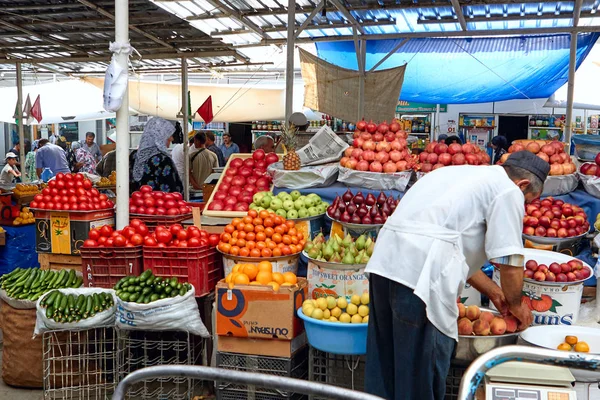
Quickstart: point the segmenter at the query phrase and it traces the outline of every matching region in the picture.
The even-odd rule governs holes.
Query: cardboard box
[[[38,253],[45,253],[79,255],[79,249],[88,237],[89,231],[93,228],[108,225],[114,226],[115,222],[115,213],[113,209],[107,210],[78,212],[56,211],[45,211],[35,210],[36,230],[36,249]]]
[[[302,322],[296,315],[296,310],[301,307],[308,294],[308,284],[306,278],[298,278],[298,284],[288,287],[281,287],[277,293],[269,286],[238,285],[231,290],[223,279],[216,286],[217,297],[216,302],[216,333],[220,336],[250,337],[265,339],[271,339],[290,340],[298,336],[304,330]]]
[[[237,353],[242,354],[289,358],[307,345],[306,333],[304,332],[290,341],[232,337],[228,336],[219,336],[216,338],[217,342],[217,350],[220,352]]]

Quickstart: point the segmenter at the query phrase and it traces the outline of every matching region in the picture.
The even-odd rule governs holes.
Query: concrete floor
[[[43,394],[43,390],[34,390],[28,389],[16,388],[6,385],[2,379],[0,379],[0,399],[13,400],[41,400],[44,398]],[[2,363],[2,345],[0,342],[0,367]]]

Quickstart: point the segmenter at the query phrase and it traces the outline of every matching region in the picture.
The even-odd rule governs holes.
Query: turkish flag
[[[42,118],[40,95],[38,95],[31,109],[30,115],[38,121],[38,123],[41,122]]]
[[[209,96],[196,112],[200,115],[200,117],[204,120],[205,124],[209,124],[213,119],[214,118],[212,106],[212,96]]]

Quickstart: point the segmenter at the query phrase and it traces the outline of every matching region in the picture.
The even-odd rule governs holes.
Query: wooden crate
[[[62,269],[73,269],[77,271],[82,271],[82,264],[80,255],[67,255],[61,254],[39,253],[38,258],[39,263],[42,270],[49,269],[57,270]]]

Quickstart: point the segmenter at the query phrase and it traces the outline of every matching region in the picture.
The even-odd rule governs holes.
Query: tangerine
[[[230,252],[231,246],[229,243],[220,243],[219,246],[219,250],[224,253],[227,254],[231,253]]]
[[[235,264],[232,269],[232,272],[230,273],[234,274],[240,272],[240,269],[244,267],[242,266],[245,264]]]
[[[246,274],[242,273],[240,273],[236,275],[234,279],[234,283],[235,285],[242,284],[248,284],[250,283],[250,279],[249,278]]]
[[[242,247],[244,248],[240,248],[239,253],[240,256],[243,257],[248,257],[250,253],[250,249],[246,248],[248,247]]]
[[[273,227],[274,225],[273,219],[270,217],[266,217],[268,218],[264,218],[263,223],[265,227]]]
[[[230,241],[232,237],[230,233],[224,232],[221,235],[221,241],[224,242],[228,242]]]
[[[256,276],[256,281],[262,283],[260,284],[266,285],[270,282],[272,281],[272,276],[271,272],[262,270],[259,269],[259,271]]]
[[[274,233],[279,233],[277,234],[283,235],[285,233],[284,230],[283,225],[279,225],[274,228]]]
[[[266,248],[261,250],[261,256],[267,258],[272,256],[272,250],[268,248]]]
[[[265,228],[265,236],[266,234],[269,239],[275,232],[275,230],[273,228],[269,227],[270,228]]]
[[[230,254],[233,256],[238,256],[239,254],[239,247],[237,246],[232,246],[230,250],[230,251],[229,255]]]
[[[277,246],[277,245],[274,241],[271,241],[267,242],[267,248],[271,250],[275,249]]]
[[[263,243],[266,239],[266,235],[265,232],[257,232],[256,235],[256,241],[258,242],[263,241]]]
[[[297,282],[297,276],[293,273],[288,271],[288,272],[283,273],[283,277],[285,282],[290,284],[291,285],[295,285]]]
[[[265,230],[264,226],[262,225],[258,225],[254,227],[254,231],[257,232],[261,232]]]
[[[230,273],[226,276],[225,280],[227,284],[228,283],[231,281],[232,273]]]
[[[252,281],[255,279],[257,274],[258,274],[259,270],[257,266],[253,264],[245,264],[244,268],[243,268],[242,272],[248,276],[248,278]]]
[[[557,349],[563,351],[570,351],[571,349],[571,345],[563,342],[557,346]]]
[[[256,226],[261,225],[263,225],[263,219],[257,217],[252,220],[252,224]]]
[[[244,224],[252,224],[253,218],[249,216],[247,216],[242,219],[244,220],[242,220]]]
[[[261,253],[261,251],[257,248],[255,248],[250,251],[250,257],[256,258],[260,257]]]
[[[249,239],[246,243],[246,248],[248,248],[250,250],[254,249],[256,247],[256,243],[254,241],[250,240]]]
[[[257,281],[253,281],[249,283],[251,284],[249,285],[261,286],[263,285],[259,282]]]
[[[263,220],[269,217],[269,212],[266,210],[262,210],[258,213],[258,217],[262,218]]]
[[[272,253],[274,257],[280,257],[282,255],[281,248],[277,247],[277,248],[272,249]]]
[[[292,244],[292,239],[289,235],[285,234],[287,235],[283,235],[283,239],[282,240],[284,244],[288,245]]]
[[[271,238],[275,243],[279,243],[282,242],[282,235],[278,233],[275,233]]]
[[[233,233],[235,229],[235,227],[233,225],[229,224],[224,228],[224,231],[227,233]]]
[[[242,222],[241,222],[236,226],[236,230],[240,231],[244,230],[245,224]]]
[[[241,248],[246,246],[246,240],[242,238],[238,238],[237,243],[236,245]]]
[[[273,274],[272,272],[272,280],[276,282],[281,285],[281,284],[285,282],[284,278],[282,274],[278,272],[274,272]]]
[[[249,210],[247,214],[249,216],[253,218],[256,218],[258,216],[258,212],[255,210]]]
[[[245,239],[246,237],[246,232],[244,231],[239,231],[237,237],[239,239]]]
[[[246,224],[244,228],[244,231],[247,232],[254,232],[255,228],[256,227],[251,224]]]
[[[585,342],[583,341],[579,341],[574,347],[574,351],[579,352],[587,353],[591,350],[590,349],[589,345]]]
[[[235,219],[232,219],[231,225],[233,225],[234,229],[241,221],[242,223],[242,219],[240,218],[234,218]]]
[[[269,282],[268,285],[272,287],[275,292],[278,292],[280,287],[279,283],[272,281],[273,282]]]
[[[245,239],[248,241],[254,241],[256,238],[256,234],[254,232],[250,232],[245,235]]]
[[[293,227],[289,229],[288,234],[288,235],[292,236],[296,236],[297,234],[298,233],[296,228],[294,227]]]
[[[237,238],[240,232],[236,230],[230,235],[234,238]]]
[[[578,339],[577,336],[566,336],[565,338],[565,342],[571,345],[574,345],[578,343]]]
[[[260,261],[257,267],[259,271],[266,271],[270,273],[272,273],[272,263],[269,261]]]
[[[258,241],[260,242],[257,242],[256,247],[257,249],[261,250],[266,248],[266,243],[262,241]]]

